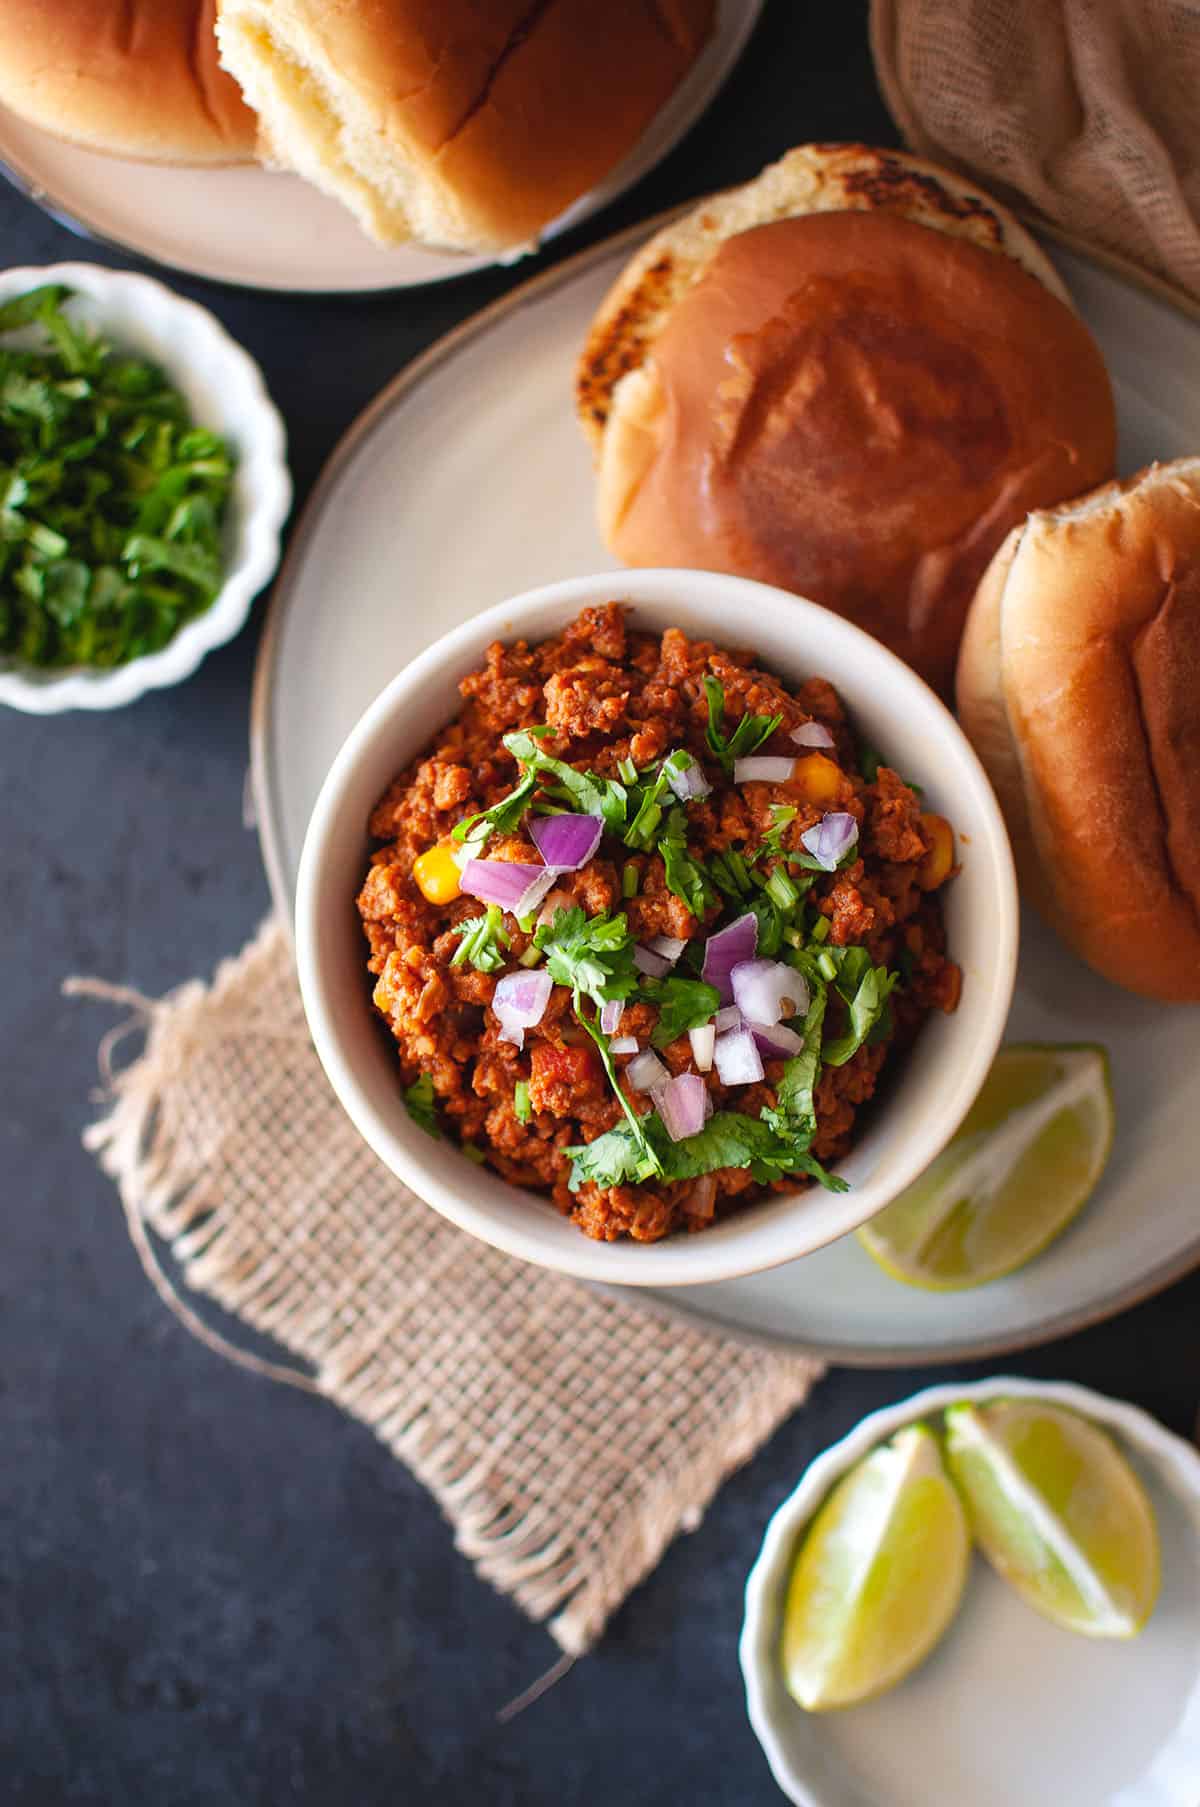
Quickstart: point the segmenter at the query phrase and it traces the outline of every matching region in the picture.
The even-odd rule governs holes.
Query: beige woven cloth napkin
[[[548,1627],[565,1653],[580,1654],[680,1529],[693,1529],[722,1480],[803,1400],[820,1371],[816,1363],[715,1335],[504,1256],[452,1227],[403,1188],[360,1141],[328,1086],[308,1036],[286,934],[271,920],[241,954],[220,967],[211,986],[193,980],[159,1002],[87,980],[68,980],[67,990],[127,1005],[146,1036],[142,1056],[117,1073],[112,1035],[103,1049],[106,1113],[84,1138],[118,1183],[134,1242],[163,1297],[202,1339],[251,1367],[311,1388],[363,1421],[431,1489],[453,1526],[458,1546],[487,1578]],[[206,1295],[292,1353],[303,1366],[289,1369],[233,1349],[176,1293],[146,1227],[167,1242],[187,1289]]]
[[[908,145],[916,151],[964,170],[983,183],[1030,205],[1050,221],[1148,267],[1200,298],[1200,0],[872,0],[872,47],[883,96]]]

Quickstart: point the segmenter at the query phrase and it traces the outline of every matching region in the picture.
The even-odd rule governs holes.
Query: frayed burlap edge
[[[204,1344],[250,1370],[327,1397],[371,1428],[429,1489],[454,1527],[457,1544],[484,1577],[547,1627],[565,1653],[586,1651],[627,1593],[653,1569],[678,1531],[695,1528],[719,1486],[806,1396],[821,1370],[817,1363],[702,1331],[512,1260],[450,1228],[384,1173],[335,1106],[304,1026],[285,932],[270,920],[241,954],[220,965],[210,987],[194,979],[159,1001],[90,980],[68,980],[65,990],[128,1007],[131,1017],[101,1045],[104,1113],[83,1139],[117,1185],[132,1239],[152,1282],[169,1308]],[[289,1107],[302,1095],[315,1112],[306,1155],[318,1144],[343,1191],[339,1205],[306,1200],[288,1223],[248,1191],[239,1161],[284,1094]],[[514,1382],[513,1429],[449,1362],[431,1378],[420,1373],[430,1342],[454,1335],[481,1336]],[[204,1322],[161,1263],[150,1231],[164,1240],[189,1292],[205,1295],[297,1357],[296,1368],[240,1349]],[[629,1350],[664,1380],[661,1398],[675,1403],[659,1431],[629,1416]],[[577,1366],[575,1380],[538,1367],[547,1338],[595,1347],[596,1362]],[[137,1028],[145,1035],[142,1055],[118,1073],[112,1061],[119,1038]],[[346,1244],[317,1272],[312,1258],[331,1223]],[[628,1456],[606,1445],[610,1417],[623,1411]],[[462,1288],[479,1295],[484,1322],[463,1325]],[[546,1443],[529,1446],[529,1417],[547,1421]],[[252,1047],[251,1080],[238,1079],[235,1055]],[[297,1177],[282,1171],[280,1197]]]

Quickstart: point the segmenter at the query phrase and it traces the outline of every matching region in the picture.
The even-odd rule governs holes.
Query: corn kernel
[[[931,843],[929,851],[918,865],[916,876],[918,886],[926,892],[937,888],[946,881],[954,864],[954,836],[950,823],[941,815],[923,814],[920,818],[923,830]]]
[[[420,855],[413,863],[413,878],[425,899],[434,904],[444,904],[452,901],[460,895],[460,875],[458,866],[450,850],[442,846],[433,846]]]
[[[844,776],[837,764],[821,753],[812,753],[797,760],[792,780],[806,801],[815,806],[823,806],[834,802],[840,795]]]

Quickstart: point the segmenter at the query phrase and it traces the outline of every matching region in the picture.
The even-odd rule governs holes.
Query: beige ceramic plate
[[[336,451],[299,525],[275,595],[258,668],[253,730],[255,788],[266,863],[279,908],[290,915],[301,842],[320,785],[349,728],[397,670],[444,631],[494,602],[556,579],[614,567],[595,536],[589,454],[571,413],[572,365],[597,301],[650,227],[642,227],[565,264],[507,297],[434,347],[384,391]],[[1032,917],[1026,923],[1009,1039],[1099,1041],[1111,1049],[1118,1122],[1117,1148],[1097,1194],[1074,1226],[1033,1265],[984,1289],[955,1295],[926,1294],[900,1285],[881,1272],[851,1237],[771,1273],[686,1290],[638,1294],[741,1333],[810,1349],[842,1363],[881,1365],[966,1359],[1035,1344],[1116,1312],[1200,1262],[1193,1175],[1200,1164],[1200,1010],[1144,1003],[1095,979]],[[1200,324],[1166,300],[1096,262],[1050,243],[1048,248],[1109,359],[1120,412],[1122,469],[1200,448]]]
[[[170,167],[105,157],[51,137],[0,108],[0,169],[50,213],[73,229],[192,274],[249,287],[295,291],[361,292],[413,286],[467,274],[494,261],[489,257],[437,252],[414,246],[382,248],[366,237],[348,211],[298,177],[250,166],[209,169]],[[687,78],[630,153],[604,183],[578,201],[546,230],[550,238],[577,224],[629,188],[665,156],[699,118],[731,73],[762,10],[762,0],[720,0],[715,36]]]

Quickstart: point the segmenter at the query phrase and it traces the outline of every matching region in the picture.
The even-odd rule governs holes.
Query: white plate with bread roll
[[[309,0],[157,0],[153,7],[108,0],[7,0],[0,12],[0,170],[68,227],[190,274],[249,287],[309,292],[366,292],[443,280],[522,255],[596,211],[646,174],[695,123],[728,77],[758,18],[763,0],[676,0],[667,8],[633,0],[564,0],[531,18],[528,0],[503,0],[490,8],[486,31],[462,0],[387,0],[357,13]]]
[[[609,567],[619,597],[621,560],[649,562],[654,545],[621,543],[644,485],[669,541],[667,563],[728,563],[780,583],[785,554],[817,601],[862,616],[946,688],[953,679],[948,653],[979,585],[961,681],[968,727],[1004,802],[1026,880],[1019,976],[1008,1041],[1104,1044],[1110,1055],[1117,1122],[1115,1149],[1087,1208],[1040,1256],[1006,1277],[966,1291],[923,1292],[888,1277],[852,1237],[768,1273],[649,1298],[727,1329],[863,1366],[988,1357],[1082,1328],[1150,1295],[1200,1262],[1193,1175],[1200,1164],[1200,929],[1188,894],[1200,845],[1200,462],[1117,489],[1102,479],[1200,453],[1200,312],[1118,266],[1028,230],[965,186],[895,153],[797,151],[753,186],[590,250],[506,297],[431,349],[380,395],[335,452],[298,528],[275,594],[257,671],[252,737],[259,827],[275,902],[290,915],[300,848],[313,802],[345,734],[391,676],[433,639],[498,599],[544,582]],[[770,330],[726,337],[706,444],[681,429],[694,402],[687,354],[709,332],[696,283],[715,269],[719,302],[748,293]],[[787,300],[718,251],[732,236],[782,222],[759,242],[784,245],[803,275]],[[872,209],[888,218],[873,255],[888,281],[872,295],[855,274],[859,227],[842,216]],[[781,343],[792,358],[788,408],[757,405]],[[723,449],[751,444],[753,467],[740,485]],[[881,325],[894,307],[910,310],[900,351]],[[1048,505],[1074,488],[1094,491],[1089,502]],[[795,215],[817,222],[796,239]]]

